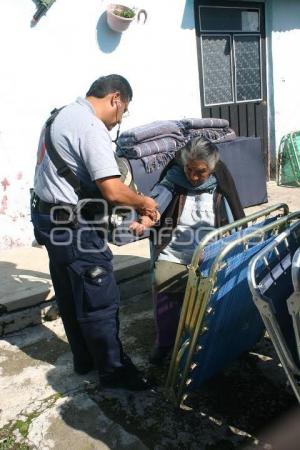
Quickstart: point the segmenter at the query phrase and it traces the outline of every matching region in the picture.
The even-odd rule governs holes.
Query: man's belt
[[[52,203],[46,202],[39,198],[37,194],[33,192],[31,199],[31,206],[32,210],[38,212],[42,214],[51,214],[51,210],[55,207],[55,219],[61,221],[65,221],[69,220],[70,216],[70,212],[74,209],[76,205],[65,203]]]
[[[68,220],[70,224],[76,222],[76,212],[74,215],[74,211],[77,205],[65,203],[52,203],[46,202],[39,198],[37,194],[33,192],[31,198],[31,209],[36,212],[43,214],[53,214],[53,219],[57,222],[68,222]],[[105,219],[104,223],[108,226],[108,218],[104,216],[102,211],[100,210],[98,206],[93,203],[87,203],[81,210],[80,213],[83,218],[88,221],[97,219],[101,224]]]

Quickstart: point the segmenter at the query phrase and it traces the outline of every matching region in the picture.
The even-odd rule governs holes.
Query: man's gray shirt
[[[55,119],[51,127],[51,139],[56,149],[67,164],[78,177],[82,183],[93,191],[97,189],[95,185],[94,180],[112,176],[119,176],[120,174],[114,155],[110,136],[107,129],[102,121],[98,119],[92,106],[86,99],[78,98],[75,102],[63,108]],[[50,159],[46,149],[44,140],[45,130],[43,130],[39,144],[34,181],[34,189],[37,195],[43,200],[50,203],[56,203],[63,202],[72,204],[76,204],[78,200],[77,196],[69,183],[57,174],[56,168]]]

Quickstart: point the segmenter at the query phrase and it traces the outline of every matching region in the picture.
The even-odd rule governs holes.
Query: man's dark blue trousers
[[[35,236],[38,243],[44,245],[48,251],[50,272],[58,306],[68,340],[70,344],[74,359],[74,366],[94,365],[101,375],[123,366],[123,351],[119,336],[119,321],[118,317],[119,303],[119,292],[113,272],[112,263],[112,254],[102,234],[92,226],[86,223],[71,225],[58,225],[53,223],[49,214],[43,214],[33,211],[32,216]]]

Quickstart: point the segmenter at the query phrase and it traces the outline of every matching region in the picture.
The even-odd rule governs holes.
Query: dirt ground
[[[235,449],[282,450],[300,450],[299,408],[270,340],[265,335],[254,348],[188,396],[182,408],[177,408],[166,399],[164,387],[168,365],[157,368],[148,364],[148,357],[154,341],[154,324],[151,295],[147,293],[122,302],[120,314],[121,334],[125,349],[132,357],[135,363],[158,382],[157,392],[137,393],[121,390],[100,390],[97,383],[97,373],[93,372],[87,376],[74,375],[71,356],[60,318],[4,337],[0,342],[0,450],[70,450],[124,450],[231,450]],[[268,183],[269,203],[286,202],[292,211],[300,210],[300,189],[278,188],[274,182]],[[267,204],[247,209],[247,215],[258,209],[265,208]]]
[[[167,367],[156,368],[148,365],[147,360],[154,334],[150,299],[148,299],[148,306],[144,303],[141,313],[143,326],[140,321],[123,320],[122,334],[126,343],[126,350],[142,365],[150,376],[154,376],[160,384],[159,394],[126,394],[115,391],[103,392],[96,390],[90,392],[91,397],[98,403],[107,415],[116,419],[127,430],[137,435],[148,448],[158,450],[164,449],[219,450],[244,449],[274,449],[287,450],[298,449],[300,433],[290,427],[292,421],[300,418],[296,400],[291,390],[287,385],[286,378],[269,339],[265,336],[250,353],[245,354],[237,361],[213,379],[204,384],[187,398],[183,409],[175,408],[164,396],[164,385]],[[289,436],[296,434],[295,439],[296,447],[291,447],[284,438],[285,428],[289,429]],[[122,308],[122,315],[126,315],[135,311],[131,304]],[[280,443],[276,433],[281,428]],[[130,343],[125,336],[134,336]],[[136,308],[140,309],[142,304],[136,304]]]

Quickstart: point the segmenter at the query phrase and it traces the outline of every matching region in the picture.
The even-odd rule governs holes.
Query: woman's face
[[[194,185],[202,184],[205,180],[206,181],[209,176],[211,172],[207,163],[207,162],[201,160],[191,161],[193,160],[188,160],[184,166],[184,168],[185,174],[188,180]]]

